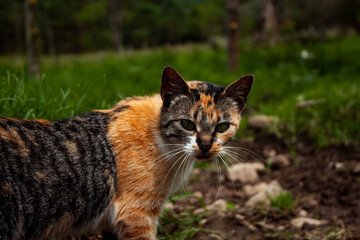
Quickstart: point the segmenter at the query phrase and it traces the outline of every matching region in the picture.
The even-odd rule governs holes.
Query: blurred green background
[[[5,116],[34,119],[43,118],[54,120],[71,116],[94,109],[107,108],[126,96],[151,94],[159,92],[161,72],[164,66],[171,66],[178,70],[186,80],[196,79],[226,85],[248,73],[255,73],[256,81],[250,94],[243,124],[239,132],[238,137],[252,137],[254,133],[247,126],[247,116],[263,114],[275,117],[276,121],[262,131],[273,133],[292,146],[305,137],[319,147],[331,144],[359,144],[360,126],[360,56],[360,0],[323,0],[319,1],[307,0],[244,0],[236,3],[239,52],[235,70],[229,71],[227,43],[229,5],[232,0],[158,0],[140,1],[108,0],[104,1],[92,0],[71,1],[67,0],[0,1],[0,115]],[[34,59],[39,63],[38,73],[28,69]],[[33,60],[28,58],[29,47],[33,53]]]

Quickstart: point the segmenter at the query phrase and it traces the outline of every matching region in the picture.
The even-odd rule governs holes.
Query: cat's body
[[[100,229],[112,232],[120,239],[155,239],[158,217],[167,198],[187,177],[196,159],[208,158],[221,154],[223,144],[232,138],[240,122],[240,113],[243,108],[252,83],[252,76],[238,80],[238,95],[234,86],[226,88],[202,82],[185,82],[172,68],[165,68],[163,75],[161,95],[125,99],[108,110],[101,110],[58,121],[34,121],[0,118],[0,239],[43,239],[58,237]]]

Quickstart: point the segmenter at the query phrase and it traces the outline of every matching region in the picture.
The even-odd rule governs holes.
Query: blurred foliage
[[[37,0],[39,22],[37,31],[39,31],[43,54],[56,53],[73,53],[109,49],[114,49],[109,8],[114,1],[119,5],[119,26],[122,37],[123,48],[139,48],[190,42],[204,42],[215,36],[223,36],[226,32],[226,0],[141,0],[133,1],[127,0],[79,0],[75,1],[67,0]],[[309,0],[281,0],[278,5],[280,33],[292,38],[294,34],[312,35],[337,34],[360,31],[360,0],[321,0],[317,1]],[[0,1],[0,53],[24,53],[24,0]],[[252,35],[259,35],[263,28],[263,13],[266,0],[242,0],[239,5],[241,38]]]
[[[333,38],[326,41],[316,41],[305,43],[294,42],[272,46],[260,47],[250,41],[241,41],[239,71],[228,72],[226,50],[221,48],[213,49],[207,45],[191,44],[175,47],[167,47],[150,50],[125,51],[121,54],[99,52],[95,54],[65,55],[56,58],[42,57],[43,78],[39,80],[30,79],[24,71],[24,59],[20,57],[0,57],[0,113],[6,117],[60,119],[92,109],[107,108],[120,99],[129,96],[158,93],[160,88],[161,70],[167,65],[174,67],[187,80],[196,79],[226,85],[245,74],[253,73],[256,79],[248,100],[238,137],[252,136],[252,132],[246,128],[246,114],[264,114],[276,117],[279,121],[270,130],[282,138],[290,145],[294,145],[303,135],[308,136],[320,147],[331,143],[344,144],[359,144],[360,94],[360,75],[359,71],[360,41],[359,35],[345,38]],[[312,100],[314,104],[300,108],[296,105]]]

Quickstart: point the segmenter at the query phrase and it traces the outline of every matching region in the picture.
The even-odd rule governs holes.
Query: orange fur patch
[[[44,173],[40,172],[35,172],[36,177],[40,180],[42,180],[46,178],[46,175]]]
[[[51,123],[52,122],[47,120],[41,119],[37,119],[32,121],[38,122],[45,125],[50,125]]]
[[[5,191],[5,195],[9,195],[12,194],[12,190],[10,184],[9,183],[5,183],[4,185],[3,183],[2,189],[4,193]]]
[[[114,203],[118,210],[116,217],[118,222],[124,220],[129,212],[133,215],[140,217],[138,220],[141,222],[141,217],[146,219],[146,217],[158,216],[165,201],[169,193],[170,183],[166,182],[165,177],[170,168],[169,164],[164,164],[161,151],[158,145],[160,133],[160,114],[162,101],[159,95],[155,95],[151,97],[145,97],[133,99],[126,99],[113,107],[118,108],[124,105],[129,106],[125,109],[118,112],[114,110],[104,110],[113,117],[108,128],[108,137],[114,147],[116,154],[116,159],[118,178],[118,191],[115,196]]]
[[[78,154],[78,148],[76,143],[72,141],[63,141],[62,144],[66,147],[69,152],[69,153],[74,155]]]

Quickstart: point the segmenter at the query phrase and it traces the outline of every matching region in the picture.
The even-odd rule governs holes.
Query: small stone
[[[263,171],[265,170],[265,166],[261,163],[242,163],[240,164],[235,164],[229,167],[228,170],[228,178],[233,181],[239,181],[244,183],[257,181],[259,178],[258,171]]]
[[[209,211],[214,211],[219,213],[221,212],[225,212],[227,209],[227,204],[226,200],[222,199],[219,199],[217,200],[211,204],[206,206],[206,210]],[[203,208],[199,208],[194,211],[195,214],[200,214],[205,212],[205,209]]]
[[[194,214],[201,214],[205,212],[205,209],[203,208],[199,208],[195,210],[194,209]]]
[[[284,226],[279,226],[278,225],[277,230],[282,231],[283,231],[287,228]]]
[[[249,222],[245,220],[244,219],[243,224],[251,231],[257,231],[257,229],[254,225]]]
[[[275,118],[272,116],[260,115],[256,115],[254,116],[250,116],[248,119],[248,125],[251,127],[256,128],[260,128],[260,129],[265,127],[269,125],[275,121]]]
[[[200,221],[200,225],[205,225],[207,223],[207,219],[203,219]]]
[[[296,227],[294,228],[300,229],[302,228],[304,224],[308,224],[308,225],[316,227],[316,226],[320,226],[328,224],[328,221],[326,220],[320,220],[304,217],[297,217],[299,218],[292,219],[290,223],[291,223],[291,226]]]
[[[342,162],[330,162],[328,166],[330,167],[328,168],[335,169],[337,171],[344,171],[345,169],[345,164]]]
[[[236,214],[235,217],[237,219],[241,221],[245,220],[245,217],[244,216],[240,214]]]
[[[251,185],[249,184],[244,186],[244,191],[247,196],[252,196],[266,189],[268,185],[268,184],[264,182],[261,182],[255,185]]]
[[[270,157],[266,160],[268,164],[270,164],[271,167],[279,168],[283,168],[289,166],[290,164],[289,156],[284,154],[280,154],[282,155],[278,155]]]
[[[194,168],[192,172],[192,174],[197,175],[199,175],[201,172],[199,168]]]
[[[353,169],[352,170],[353,173],[358,174],[360,173],[360,163],[357,163]]]
[[[300,199],[301,205],[306,210],[311,210],[311,209],[316,207],[320,205],[319,204],[317,200],[312,196],[306,196]]]
[[[198,198],[203,198],[203,196],[202,192],[198,191],[197,191],[192,194],[192,195]]]
[[[302,209],[298,211],[300,212],[297,214],[301,217],[305,217],[309,214],[308,213],[306,210]]]
[[[345,164],[342,162],[336,162],[335,165],[335,169],[338,171],[344,171],[345,169]]]
[[[275,149],[266,147],[263,151],[264,156],[268,157],[272,157],[276,155],[276,151]]]
[[[225,212],[227,209],[227,204],[226,200],[222,199],[219,199],[217,200],[213,203],[212,204],[207,206],[207,210],[219,212]]]
[[[164,207],[167,209],[173,210],[174,208],[174,204],[170,202],[166,202],[168,203],[165,203]]]
[[[252,207],[250,208],[259,207],[269,207],[270,205],[270,198],[272,198],[280,194],[283,190],[278,181],[273,179],[263,191],[259,192],[255,195],[250,198],[245,204],[246,207]]]

